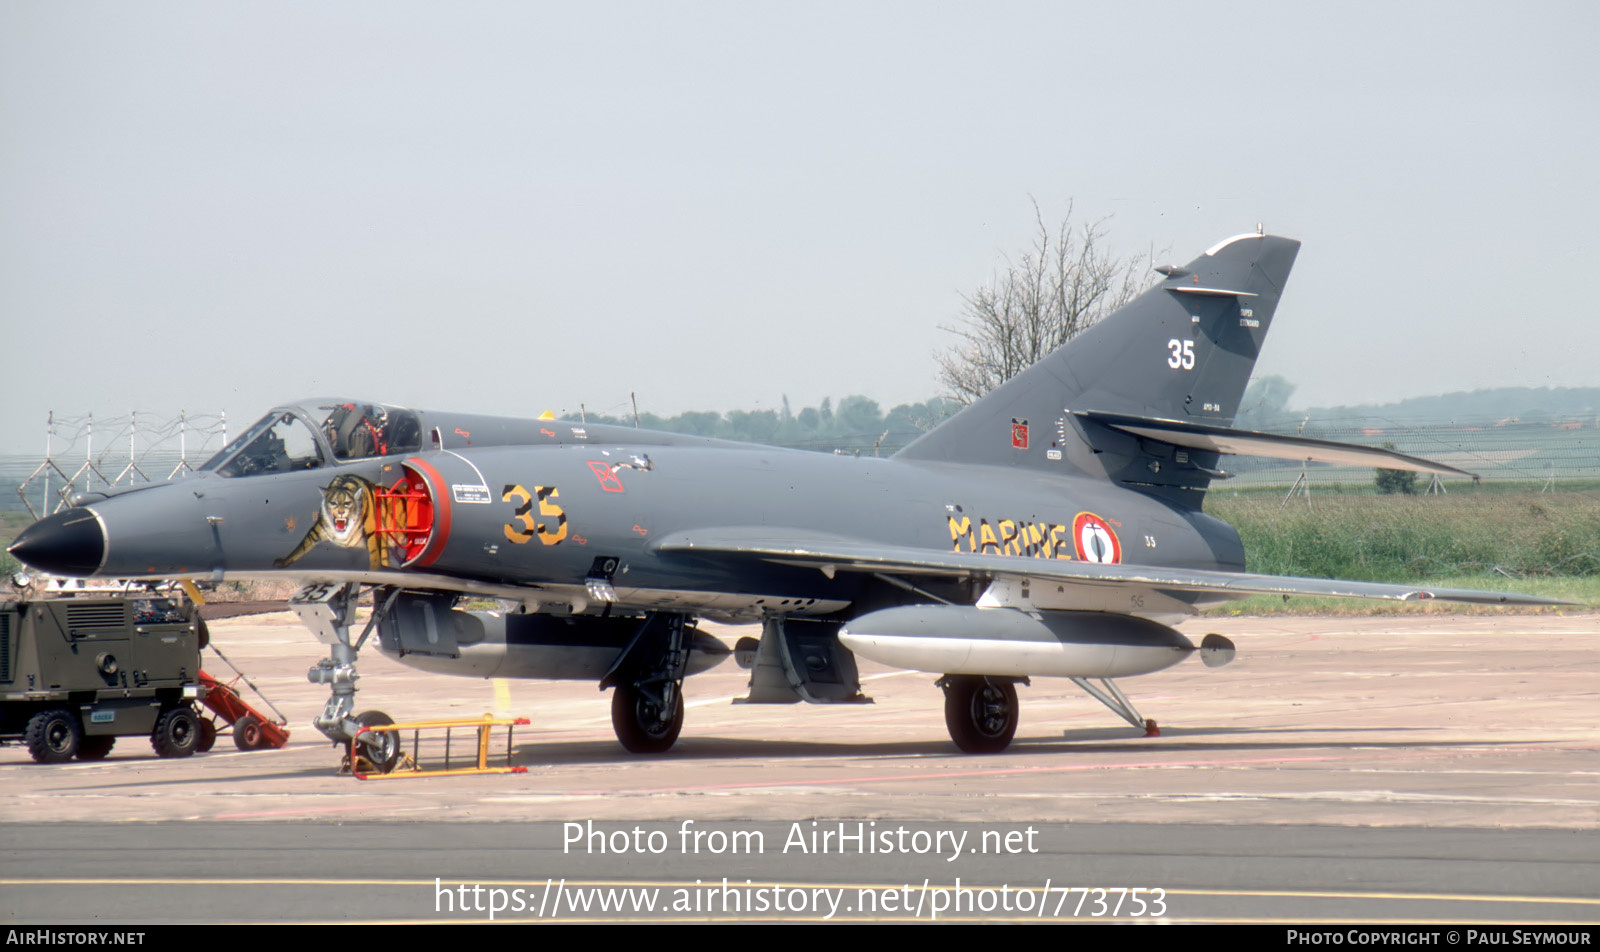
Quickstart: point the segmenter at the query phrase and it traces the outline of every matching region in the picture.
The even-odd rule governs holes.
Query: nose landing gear
[[[372,767],[372,772],[385,773],[392,769],[400,757],[399,738],[394,732],[365,730],[371,727],[392,725],[395,721],[382,711],[368,711],[353,715],[357,679],[356,662],[359,652],[388,603],[376,608],[361,634],[352,641],[351,628],[355,620],[359,587],[356,583],[314,583],[303,587],[290,600],[291,606],[305,625],[330,649],[330,655],[307,672],[310,683],[328,685],[332,694],[322,713],[312,722],[317,729],[346,751],[345,769],[352,769],[360,758]]]

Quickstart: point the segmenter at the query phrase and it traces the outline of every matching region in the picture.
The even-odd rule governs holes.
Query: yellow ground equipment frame
[[[367,780],[502,773],[525,773],[527,768],[510,764],[514,726],[530,725],[528,718],[503,719],[486,714],[481,718],[420,721],[394,724],[373,724],[362,728],[349,746],[342,768],[358,779]],[[452,766],[453,733],[469,728],[475,734],[471,766]],[[494,745],[497,729],[503,727],[504,744],[503,764],[490,766],[490,748]],[[370,734],[385,734],[383,742],[375,747],[381,752],[375,761],[372,757],[373,745],[370,738],[363,742],[363,737]],[[405,750],[408,731],[411,750]],[[454,757],[462,758],[458,747]]]

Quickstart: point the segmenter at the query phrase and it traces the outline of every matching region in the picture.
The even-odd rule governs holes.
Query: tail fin
[[[1227,425],[1234,418],[1298,250],[1298,240],[1249,233],[1222,241],[1182,268],[1163,269],[1166,279],[900,451],[896,458],[1013,466],[1059,472],[1071,467],[1128,482],[1128,475],[1115,472],[1142,455],[1136,445],[1115,453],[1124,463],[1092,458],[1134,438],[1124,434],[1085,432],[1093,425],[1068,411],[1089,410]],[[1190,475],[1175,482],[1159,477],[1153,485],[1202,490],[1215,472],[1215,454],[1198,453],[1183,462]]]

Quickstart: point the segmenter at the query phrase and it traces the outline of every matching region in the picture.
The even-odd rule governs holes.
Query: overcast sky
[[[0,452],[41,450],[45,413],[227,413],[240,426],[277,402],[333,392],[422,407],[519,414],[579,407],[620,413],[635,390],[645,411],[756,409],[862,392],[887,407],[937,394],[934,358],[967,293],[1028,245],[1035,198],[1049,218],[1103,219],[1122,253],[1168,248],[1177,263],[1255,225],[1305,242],[1258,370],[1296,382],[1295,406],[1350,404],[1490,386],[1600,386],[1600,327],[1593,304],[1600,215],[1600,72],[1594,61],[1600,6],[1592,3],[1154,4],[1072,3],[72,3],[11,0],[0,6],[0,313],[6,332]]]

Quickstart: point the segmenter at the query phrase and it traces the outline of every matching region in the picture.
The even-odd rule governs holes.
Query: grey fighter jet
[[[1150,729],[1114,680],[1164,669],[1197,652],[1208,665],[1225,664],[1235,649],[1218,634],[1196,646],[1168,625],[1202,608],[1251,593],[1504,604],[1548,604],[1514,594],[1249,574],[1237,532],[1201,508],[1224,454],[1249,454],[1465,476],[1460,470],[1384,450],[1244,431],[1230,427],[1300,245],[1292,239],[1250,233],[1222,241],[1104,320],[888,459],[844,457],[601,425],[440,413],[337,398],[276,408],[186,479],[88,494],[21,533],[9,551],[49,574],[147,579],[300,578],[295,608],[331,650],[310,676],[333,689],[317,727],[344,743],[385,716],[353,713],[356,653],[374,630],[383,652],[422,670],[476,677],[579,678],[612,688],[615,733],[630,752],[666,751],[682,729],[682,679],[723,659],[730,649],[693,626],[697,618],[762,625],[734,651],[751,672],[746,703],[864,703],[854,657],[938,674],[949,732],[961,750],[992,753],[1008,746],[1019,723],[1016,685],[1036,676],[1068,677],[1135,726]],[[357,594],[374,592],[372,621],[353,635]],[[505,611],[467,609],[467,597],[503,599]],[[374,763],[392,762],[392,751],[372,750]]]

